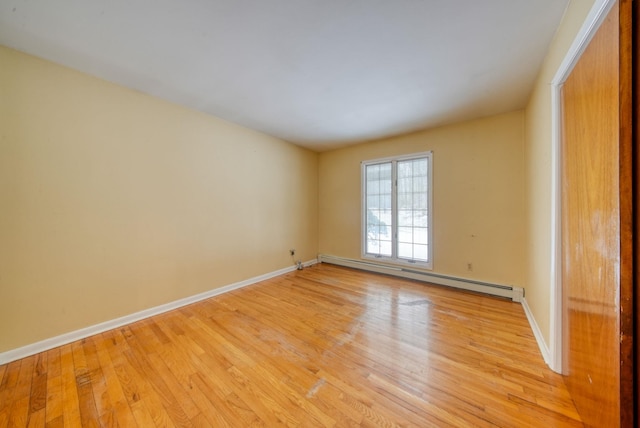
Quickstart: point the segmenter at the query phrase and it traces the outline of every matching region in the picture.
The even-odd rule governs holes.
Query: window
[[[432,152],[403,157],[366,161],[362,165],[363,201],[363,256],[367,258],[384,258],[395,262],[417,264],[431,269],[432,261],[431,228],[431,188]]]

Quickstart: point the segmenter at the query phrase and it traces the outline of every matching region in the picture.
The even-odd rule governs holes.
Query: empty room
[[[449,1],[381,0],[150,1],[0,0],[0,427],[253,427],[633,427],[639,422],[636,270],[638,255],[638,162],[640,7],[632,0]]]

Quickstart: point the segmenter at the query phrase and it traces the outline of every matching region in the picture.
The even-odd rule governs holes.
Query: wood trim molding
[[[550,351],[545,341],[541,331],[538,325],[525,297],[521,302],[523,309],[531,328],[541,353],[546,364],[551,368],[551,364],[550,364],[552,356]]]
[[[633,22],[632,62],[632,86],[633,90],[632,111],[632,143],[633,163],[633,192],[634,202],[632,207],[633,213],[633,226],[634,232],[633,243],[634,247],[633,282],[633,288],[635,304],[634,312],[634,338],[633,351],[635,355],[634,362],[634,385],[635,403],[630,403],[634,410],[634,426],[640,425],[640,345],[637,334],[640,330],[640,291],[638,285],[640,270],[640,238],[639,234],[640,228],[640,170],[640,115],[640,1],[632,1]]]
[[[619,37],[620,49],[619,66],[620,74],[619,103],[620,141],[619,145],[620,215],[620,358],[620,426],[636,426],[634,422],[634,344],[635,340],[634,327],[635,310],[634,305],[634,209],[634,189],[633,130],[634,126],[633,115],[633,11],[632,0],[620,0],[620,15]]]

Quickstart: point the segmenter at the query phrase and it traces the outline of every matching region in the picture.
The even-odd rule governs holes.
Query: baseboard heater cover
[[[380,273],[442,285],[460,289],[482,293],[501,297],[508,298],[515,302],[521,302],[524,295],[524,289],[520,287],[496,284],[426,272],[398,266],[391,266],[367,261],[351,259],[322,254],[318,256],[318,261],[325,263],[332,264]]]

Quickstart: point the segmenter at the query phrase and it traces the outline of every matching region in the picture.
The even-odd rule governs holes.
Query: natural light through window
[[[390,159],[382,159],[364,162],[362,167],[363,185],[363,257],[383,258],[404,263],[420,264],[424,267],[431,267],[431,174],[432,152]]]

